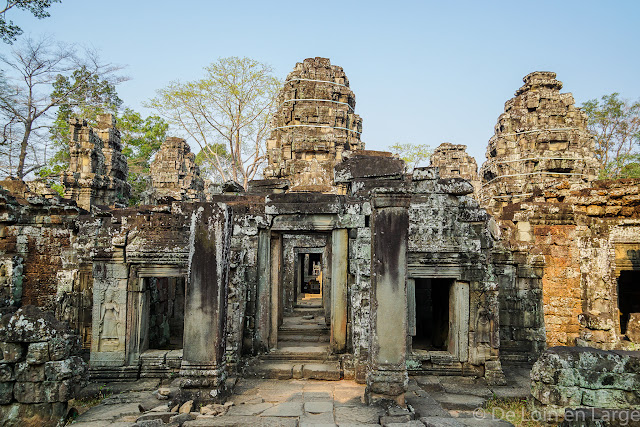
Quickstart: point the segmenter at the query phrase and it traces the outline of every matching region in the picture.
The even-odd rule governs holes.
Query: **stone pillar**
[[[404,394],[408,385],[408,378],[406,366],[407,306],[406,273],[407,258],[407,239],[409,221],[408,212],[410,197],[403,194],[386,194],[377,196],[373,199],[371,251],[372,321],[371,329],[372,333],[370,359],[371,370],[367,376],[366,399],[370,403],[383,399],[395,400],[399,405],[404,405]]]
[[[266,229],[259,230],[258,247],[258,273],[257,296],[256,321],[257,349],[260,351],[268,350],[269,346],[271,293],[270,270],[270,231]]]
[[[223,388],[225,377],[225,348],[230,238],[232,230],[232,213],[228,206],[220,203],[198,205],[192,215],[189,246],[190,251],[189,262],[189,276],[186,290],[185,305],[183,358],[180,371],[183,399],[195,399],[199,402],[213,400]]]
[[[282,308],[281,274],[282,254],[282,250],[283,240],[281,235],[276,233],[271,235],[270,250],[271,254],[270,258],[271,262],[270,267],[271,298],[269,347],[273,349],[277,348],[278,338],[278,330],[280,323]]]
[[[347,281],[348,259],[348,230],[344,229],[335,229],[332,234],[332,255],[331,268],[332,272],[331,291],[331,350],[336,353],[341,353],[346,350],[347,328]]]

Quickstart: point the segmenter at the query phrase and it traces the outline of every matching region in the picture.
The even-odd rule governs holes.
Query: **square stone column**
[[[404,405],[404,394],[408,385],[408,376],[406,366],[407,310],[407,292],[406,288],[408,235],[410,195],[402,194],[386,194],[374,196],[371,226],[371,275],[372,297],[370,371],[367,376],[366,400],[370,403],[385,399],[396,401],[399,405]]]
[[[195,205],[191,223],[189,247],[189,275],[186,287],[184,329],[184,342],[183,357],[180,373],[183,399],[192,399],[203,402],[215,399],[224,387],[225,373],[225,347],[230,239],[232,231],[232,212],[227,205],[220,203],[204,203]]]
[[[331,291],[331,327],[330,346],[333,353],[342,353],[346,351],[347,329],[347,288],[348,266],[348,247],[349,241],[347,229],[337,229],[332,231]]]

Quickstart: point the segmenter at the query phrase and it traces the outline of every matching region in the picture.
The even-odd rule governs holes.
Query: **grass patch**
[[[528,403],[526,399],[501,399],[494,397],[486,402],[485,407],[486,414],[491,414],[498,418],[502,419],[511,423],[518,427],[546,427],[545,423],[538,421],[534,421],[528,408]]]

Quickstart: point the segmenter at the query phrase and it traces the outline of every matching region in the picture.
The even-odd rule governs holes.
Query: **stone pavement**
[[[365,386],[351,381],[320,381],[305,379],[277,380],[249,378],[238,380],[233,396],[229,398],[226,406],[218,405],[222,415],[205,415],[207,408],[170,408],[168,402],[157,391],[157,384],[146,380],[148,390],[142,392],[140,383],[132,384],[133,390],[113,395],[78,417],[72,425],[78,427],[94,427],[110,425],[119,427],[168,426],[283,426],[288,427],[361,426],[418,427],[511,426],[510,423],[490,418],[477,419],[472,410],[482,407],[488,398],[493,396],[519,398],[529,396],[528,370],[509,369],[507,386],[495,387],[488,386],[484,380],[467,377],[416,376],[410,379],[409,389],[406,395],[407,408],[372,406],[365,405],[363,397]],[[175,389],[167,388],[173,393]]]

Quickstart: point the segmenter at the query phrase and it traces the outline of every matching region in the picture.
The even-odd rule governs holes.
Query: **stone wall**
[[[640,409],[640,352],[618,351],[604,351],[591,348],[577,347],[551,347],[535,363],[531,372],[531,389],[534,407],[551,419],[562,419],[566,408]]]
[[[510,253],[517,269],[531,272],[531,283],[534,291],[521,294],[519,303],[506,288],[501,289],[502,309],[510,313],[510,317],[504,316],[502,327],[512,329],[513,335],[535,337],[540,331],[535,322],[531,324],[525,317],[533,315],[531,310],[517,311],[523,303],[535,306],[536,298],[542,301],[547,345],[585,345],[606,349],[628,347],[635,338],[622,334],[618,289],[621,274],[638,274],[640,267],[636,255],[640,249],[640,180],[619,180],[615,181],[595,181],[590,185],[565,182],[549,188],[526,201],[504,207],[500,223],[503,233],[502,242]]]
[[[268,163],[262,175],[267,179],[290,179],[292,191],[315,191],[341,193],[341,189],[334,187],[333,180],[333,167],[342,160],[343,153],[363,149],[365,145],[359,140],[362,129],[362,120],[355,112],[355,96],[349,87],[349,82],[342,68],[331,64],[327,58],[309,58],[297,64],[293,72],[288,75],[283,88],[277,98],[278,109],[272,120],[273,131],[267,143],[267,151]]]
[[[79,355],[80,345],[79,337],[73,334],[66,325],[56,320],[50,312],[43,312],[32,306],[26,306],[11,314],[7,314],[0,319],[0,346],[1,350],[0,369],[0,424],[7,426],[54,426],[59,425],[67,414],[67,402],[74,397],[76,392],[86,381],[86,364]]]
[[[594,149],[593,137],[587,132],[587,118],[585,113],[575,107],[573,96],[569,93],[559,93],[563,83],[555,79],[556,74],[551,72],[533,72],[524,77],[524,85],[515,93],[515,97],[506,102],[504,113],[499,117],[494,136],[489,140],[485,162],[481,168],[480,174],[482,181],[481,201],[492,213],[499,214],[501,208],[506,204],[520,201],[533,194],[535,189],[542,189],[563,180],[574,182],[588,182],[596,178],[598,165],[593,155]]]
[[[56,299],[60,290],[69,287],[74,278],[74,272],[79,254],[71,247],[75,234],[75,222],[81,210],[63,200],[43,183],[11,180],[0,182],[0,266],[1,288],[0,312],[7,312],[10,308],[28,304],[36,305],[52,311],[56,311]]]

